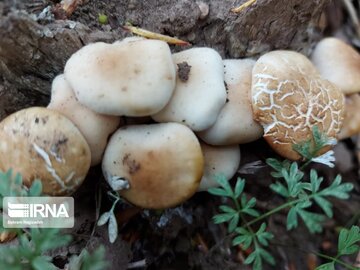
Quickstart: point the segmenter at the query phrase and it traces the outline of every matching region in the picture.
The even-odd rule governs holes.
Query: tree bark
[[[256,3],[237,14],[230,12],[231,8],[246,1],[210,0],[201,2],[209,7],[209,14],[203,19],[198,2],[191,0],[148,0],[144,1],[132,0],[109,0],[107,4],[114,11],[110,16],[110,27],[102,31],[94,22],[94,18],[87,18],[92,10],[86,5],[91,5],[96,12],[96,4],[90,2],[79,8],[71,18],[77,21],[66,21],[49,19],[37,22],[36,15],[21,11],[8,12],[5,8],[9,1],[5,1],[0,9],[0,118],[22,108],[37,105],[46,105],[49,99],[50,88],[52,79],[58,74],[62,73],[64,65],[71,54],[88,43],[98,41],[111,42],[129,34],[121,30],[120,26],[126,22],[130,22],[140,27],[157,32],[179,37],[190,42],[195,46],[208,46],[216,49],[225,58],[256,57],[265,52],[277,49],[292,49],[308,55],[314,42],[321,38],[317,26],[321,13],[330,0],[257,0]],[[180,48],[173,48],[174,52]]]

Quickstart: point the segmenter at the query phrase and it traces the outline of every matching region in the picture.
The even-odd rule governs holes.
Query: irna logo
[[[8,202],[8,213],[9,217],[15,218],[19,218],[21,217],[23,218],[28,217],[35,218],[40,217],[44,218],[53,217],[59,218],[60,217],[69,217],[69,214],[64,204],[56,205],[58,204],[30,204],[12,203]]]
[[[72,197],[4,197],[3,202],[4,210],[2,215],[3,219],[3,226],[6,228],[29,228],[33,227],[46,228],[72,228],[74,225],[74,201]]]

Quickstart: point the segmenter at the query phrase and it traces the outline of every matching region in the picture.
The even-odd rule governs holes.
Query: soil
[[[4,0],[0,5],[0,118],[25,107],[46,105],[49,101],[51,80],[63,71],[64,64],[71,54],[86,44],[96,41],[112,42],[130,35],[120,27],[127,23],[163,34],[174,36],[190,42],[194,46],[207,46],[215,48],[224,58],[255,57],[273,49],[292,49],[309,55],[313,46],[322,36],[323,29],[329,34],[335,33],[335,27],[347,27],[348,22],[335,14],[345,12],[338,6],[329,6],[329,0],[304,1],[300,0],[261,0],[238,15],[228,11],[233,7],[239,5],[245,1],[204,0],[200,3],[210,8],[207,16],[200,10],[198,2],[190,0],[129,0],[85,1],[65,20],[56,20],[53,11],[58,1],[37,0],[25,1]],[[151,211],[136,208],[124,202],[116,210],[120,236],[114,244],[109,244],[106,226],[99,227],[95,226],[98,215],[111,207],[111,201],[106,194],[109,188],[105,183],[99,166],[92,168],[84,184],[75,194],[76,223],[74,228],[68,231],[75,239],[71,245],[52,252],[53,261],[60,269],[64,268],[70,255],[79,254],[84,247],[92,250],[102,243],[107,249],[106,257],[112,269],[125,269],[139,266],[143,269],[251,269],[242,263],[247,254],[236,247],[232,247],[224,225],[214,225],[212,218],[217,212],[218,206],[228,202],[204,192],[198,193],[185,203],[175,208],[162,211]],[[288,232],[286,228],[286,212],[271,216],[268,221],[269,229],[276,235],[270,250],[277,260],[276,268],[267,267],[263,269],[314,269],[314,265],[322,262],[313,252],[335,254],[338,227],[359,224],[360,192],[358,151],[356,147],[357,137],[340,142],[335,148],[336,165],[334,169],[319,165],[312,165],[324,178],[324,185],[329,185],[339,172],[345,181],[355,186],[350,199],[345,201],[333,200],[334,218],[326,220],[323,233],[311,235],[302,224],[298,229]],[[270,169],[265,163],[266,158],[278,157],[263,140],[241,146],[242,161],[236,177],[246,178],[246,195],[257,198],[257,207],[264,212],[281,204],[283,199],[271,192],[268,186],[274,181],[270,176]],[[334,20],[323,24],[321,14],[325,11]],[[107,15],[108,24],[99,24],[98,17],[99,13]],[[172,46],[173,53],[185,47]],[[343,259],[352,264],[353,257]],[[348,30],[343,32],[352,40]]]

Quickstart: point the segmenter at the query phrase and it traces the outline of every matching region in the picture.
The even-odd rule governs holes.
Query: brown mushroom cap
[[[12,241],[17,235],[17,233],[16,232],[8,231],[4,231],[0,233],[0,243],[6,243]]]
[[[147,116],[158,112],[168,103],[174,90],[176,72],[169,47],[164,41],[133,38],[110,44],[99,42],[87,45],[72,55],[65,65],[64,73],[67,80],[73,89],[80,103],[99,113],[111,115],[140,116]]]
[[[199,185],[203,171],[204,161],[199,141],[191,130],[186,126],[176,123],[165,123],[161,124],[129,126],[121,128],[113,134],[105,151],[102,165],[104,175],[107,181],[113,186],[113,181],[120,178],[125,179],[129,182],[129,189],[120,191],[121,196],[133,204],[143,208],[162,209],[175,206],[185,201],[195,193]]]
[[[79,129],[84,136],[91,150],[91,165],[93,166],[100,163],[106,146],[109,135],[116,130],[120,123],[120,117],[100,114],[93,111],[79,103],[75,96],[75,94],[63,75],[59,75],[54,80],[52,84],[51,102],[49,103],[48,108],[59,112],[71,120]]]
[[[346,96],[345,109],[345,117],[343,123],[343,125],[338,136],[340,140],[348,138],[352,136],[360,133],[360,95],[356,93],[348,96]]]
[[[319,42],[312,53],[311,60],[320,72],[321,76],[338,86],[345,94],[360,92],[360,54],[352,47],[341,40],[336,38],[325,38]]]
[[[344,97],[341,91],[334,85],[328,81],[321,78],[318,72],[309,60],[301,54],[289,51],[273,51],[262,56],[256,63],[253,70],[252,85],[252,102],[255,120],[259,122],[264,128],[264,137],[274,150],[283,156],[289,159],[296,160],[300,158],[300,155],[292,149],[293,145],[300,143],[312,138],[312,130],[314,126],[318,127],[319,131],[324,133],[330,138],[335,138],[341,127],[344,113]]]
[[[53,195],[68,195],[75,191],[82,183],[90,167],[91,155],[89,147],[84,137],[74,124],[67,118],[58,112],[44,108],[36,107],[32,107],[17,112],[4,119],[0,124],[0,170],[6,171],[12,168],[14,172],[21,174],[26,185],[30,186],[35,179],[40,179],[42,182],[44,194]]]

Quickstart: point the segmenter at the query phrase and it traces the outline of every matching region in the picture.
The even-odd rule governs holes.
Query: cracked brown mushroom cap
[[[213,145],[227,145],[247,143],[259,139],[263,134],[263,130],[260,124],[254,121],[251,103],[251,79],[252,71],[255,61],[248,59],[241,60],[223,60],[224,66],[225,82],[227,87],[228,97],[228,101],[222,109],[214,125],[203,131],[196,134],[207,143]]]
[[[292,160],[297,160],[301,157],[297,152],[293,150],[293,144],[298,144],[312,138],[312,131],[314,126],[317,126],[320,132],[324,133],[330,138],[336,138],[337,134],[340,130],[342,124],[344,112],[344,97],[341,91],[334,85],[328,81],[321,78],[319,73],[309,60],[301,54],[290,51],[273,51],[262,56],[256,63],[253,70],[252,85],[252,103],[255,120],[259,122],[264,128],[264,137],[273,149],[281,155]],[[323,151],[327,151],[329,147],[323,149]]]
[[[220,185],[214,180],[217,175],[222,175],[226,177],[229,181],[236,173],[240,163],[240,149],[238,145],[224,146],[211,146],[205,143],[201,143],[201,147],[204,157],[205,163],[203,177],[202,177],[198,191],[206,191],[210,188]]]
[[[360,133],[360,95],[356,93],[348,96],[346,96],[345,103],[345,117],[343,123],[343,125],[338,136],[340,140],[348,138],[352,136]]]
[[[63,75],[59,75],[54,80],[52,84],[51,101],[47,107],[50,109],[55,110],[66,116],[68,118],[76,125],[84,136],[91,150],[91,166],[101,163],[103,153],[104,153],[109,135],[117,129],[120,123],[120,117],[100,114],[93,111],[78,102],[73,91]]]
[[[113,134],[105,151],[102,166],[104,175],[107,181],[114,190],[119,190],[122,188],[129,188],[119,191],[120,195],[133,204],[142,208],[161,209],[175,206],[183,202],[192,196],[196,191],[199,185],[203,173],[204,161],[203,156],[199,142],[194,133],[186,126],[176,123],[164,123],[160,124],[129,126],[123,127]]]
[[[60,195],[68,195],[74,192],[81,184],[86,176],[90,166],[91,156],[89,147],[84,137],[75,125],[67,118],[58,112],[49,109],[38,107],[33,107],[21,110],[5,118],[0,124],[0,170],[6,171],[12,168],[14,172],[21,174],[25,185],[30,186],[35,179],[41,179],[44,194],[57,196]]]
[[[66,79],[72,87],[79,102],[98,113],[111,115],[140,116],[147,116],[158,112],[168,103],[174,90],[176,72],[169,47],[165,42],[157,40],[150,40],[135,38],[109,44],[99,42],[87,45],[72,55],[66,64],[64,72]]]
[[[360,92],[360,54],[352,47],[341,40],[336,38],[325,38],[319,42],[312,53],[311,60],[320,72],[321,76],[338,86],[345,94]]]
[[[214,124],[220,112],[226,101],[226,91],[224,83],[224,76],[223,65],[221,57],[215,50],[208,48],[194,48],[173,54],[173,59],[178,67],[176,85],[174,93],[170,101],[163,110],[152,116],[155,121],[160,122],[174,122],[183,123],[195,131],[202,131]]]

